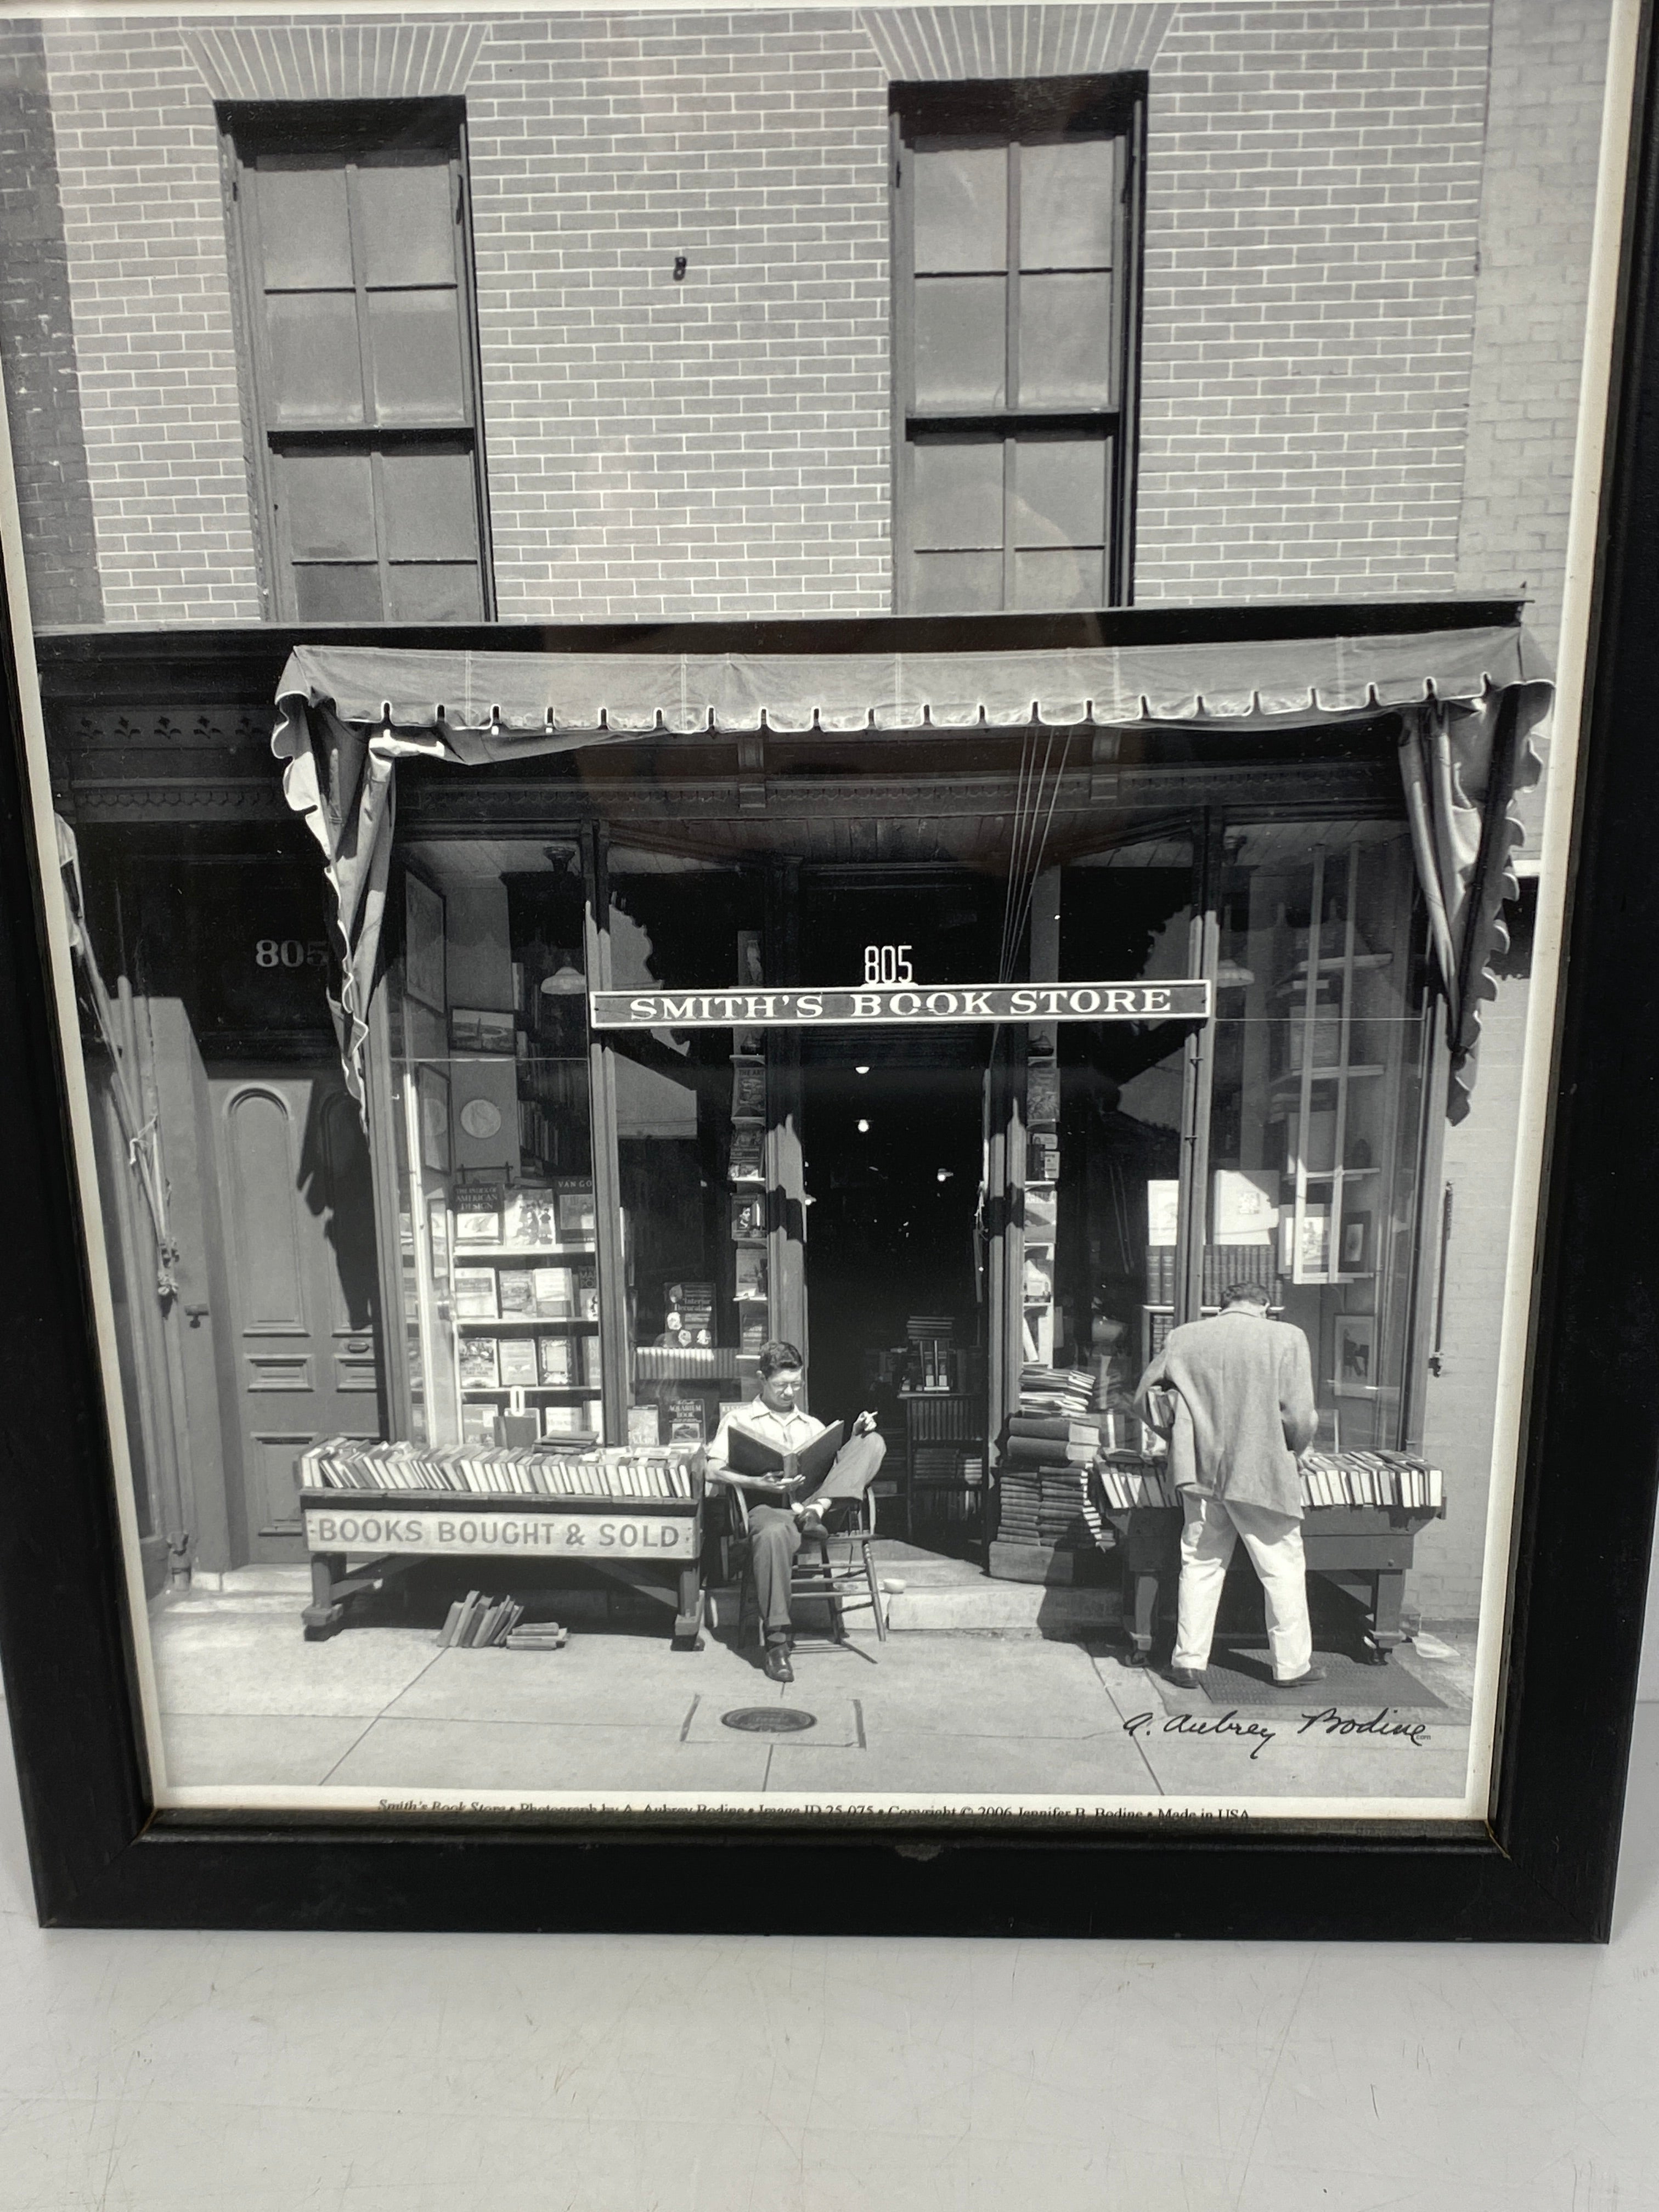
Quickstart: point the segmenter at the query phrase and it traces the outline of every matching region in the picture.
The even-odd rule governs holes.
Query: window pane
[[[1020,287],[1020,402],[1021,405],[1111,404],[1115,394],[1111,354],[1111,276],[1104,274],[1024,276]]]
[[[370,295],[367,305],[376,421],[383,422],[464,420],[463,386],[458,293],[450,289]]]
[[[1021,266],[1025,269],[1108,268],[1113,265],[1116,204],[1115,142],[1108,138],[1071,139],[1057,144],[1025,145],[1021,148],[1020,211]]]
[[[645,1037],[618,1037],[614,1058],[620,1198],[628,1228],[631,1362],[629,1432],[642,1442],[708,1443],[726,1406],[754,1394],[757,1355],[771,1331],[765,1238],[769,1194],[753,1175],[767,1113],[766,1066],[761,1048],[733,1059],[733,1032],[659,1030]],[[750,969],[746,954],[759,945],[763,884],[758,872],[611,848],[610,927],[615,988],[729,988]]]
[[[992,277],[931,277],[918,281],[915,289],[915,398],[919,406],[990,408],[1002,405],[1006,392],[1006,278]]]
[[[1025,439],[1017,444],[1013,514],[1014,544],[1022,546],[1103,544],[1105,541],[1107,441],[1103,439]]]
[[[297,618],[302,622],[316,620],[379,622],[383,617],[378,572],[373,565],[304,564],[294,570]]]
[[[255,173],[263,284],[267,289],[349,288],[353,282],[344,173],[339,166],[317,167],[312,156],[260,155]]]
[[[998,439],[959,441],[918,441],[913,447],[912,507],[912,544],[921,549],[1000,549],[1003,542],[1003,441]]]
[[[915,210],[914,235],[915,268],[919,272],[971,270],[1003,270],[1006,264],[1006,147],[1002,145],[973,146],[955,141],[918,145],[908,154]]]
[[[910,555],[910,613],[946,613],[999,610],[1003,605],[1001,552],[920,552]]]
[[[447,560],[477,561],[477,546],[475,484],[471,456],[464,451],[429,453],[391,451],[382,455],[381,482],[387,556],[392,561]]]
[[[1099,1405],[1127,1417],[1138,1376],[1171,1327],[1182,1114],[1184,1036],[1178,1024],[1149,1031],[1136,1025],[1067,1024],[1060,1029],[1060,1178],[1054,1194],[1054,1284],[1056,1319],[1055,1364],[1092,1367],[1099,1377]],[[1059,974],[1068,981],[1164,981],[1191,974],[1189,933],[1194,884],[1191,842],[1183,834],[1114,848],[1067,864],[1062,876]]]
[[[1097,609],[1105,605],[1103,551],[1097,547],[1024,551],[1015,555],[1016,606],[1024,610]]]
[[[1307,1336],[1321,1413],[1320,1449],[1395,1449],[1407,1443],[1407,1340],[1424,1066],[1421,978],[1415,957],[1414,873],[1407,833],[1399,822],[1247,827],[1233,834],[1222,892],[1206,1297],[1212,1304],[1226,1279],[1248,1267],[1273,1285],[1282,1318]]]
[[[279,499],[286,500],[289,546],[295,560],[375,560],[376,546],[371,465],[368,455],[333,453],[286,454],[280,459]]]
[[[355,298],[349,294],[284,294],[268,297],[266,308],[271,362],[273,420],[279,425],[306,423],[351,424],[363,420]]]
[[[386,580],[389,600],[387,618],[393,621],[463,622],[483,618],[483,605],[477,566],[470,563],[428,563],[390,568]]]
[[[447,155],[434,150],[410,150],[365,160],[357,172],[357,210],[364,262],[363,282],[368,287],[453,284],[456,280],[452,176]]]

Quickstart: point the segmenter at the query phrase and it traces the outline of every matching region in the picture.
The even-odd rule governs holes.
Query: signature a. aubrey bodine
[[[1367,1719],[1343,1714],[1333,1705],[1317,1711],[1303,1713],[1291,1733],[1300,1737],[1317,1729],[1328,1736],[1399,1739],[1421,1748],[1429,1741],[1430,1729],[1425,1722],[1389,1717],[1394,1710],[1386,1706]],[[1234,1738],[1251,1743],[1249,1757],[1254,1762],[1281,1731],[1257,1719],[1243,1717],[1236,1707],[1215,1715],[1184,1712],[1164,1716],[1154,1732],[1190,1737]],[[1123,1729],[1133,1739],[1152,1730],[1160,1717],[1149,1710],[1126,1719]]]

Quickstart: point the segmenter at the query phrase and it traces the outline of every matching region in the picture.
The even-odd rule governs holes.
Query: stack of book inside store
[[[1095,1379],[1089,1370],[1060,1370],[1029,1364],[1022,1371],[1018,1410],[1010,1417],[1003,1442],[998,1540],[1050,1550],[1083,1550],[1102,1546],[1107,1540],[1091,1492],[1090,1476],[1102,1447],[1102,1424],[1111,1417],[1091,1412]]]
[[[656,1449],[609,1447],[581,1451],[526,1447],[493,1449],[374,1443],[336,1436],[309,1447],[298,1458],[301,1489],[495,1497],[524,1496],[621,1501],[697,1498],[702,1492],[702,1452],[666,1447]]]

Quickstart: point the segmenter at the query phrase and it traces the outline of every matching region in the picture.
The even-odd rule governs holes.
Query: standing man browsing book
[[[1269,1291],[1256,1283],[1238,1283],[1224,1291],[1220,1313],[1174,1329],[1138,1386],[1136,1409],[1152,1427],[1168,1435],[1172,1476],[1183,1508],[1176,1643],[1168,1677],[1182,1687],[1196,1686],[1207,1666],[1223,1582],[1238,1537],[1242,1536],[1263,1589],[1273,1677],[1279,1685],[1316,1680],[1307,1601],[1298,1455],[1312,1441],[1318,1424],[1308,1341],[1300,1328],[1268,1319]]]
[[[732,1468],[733,1453],[752,1459],[744,1444],[767,1446],[780,1460],[802,1452],[827,1432],[826,1425],[805,1412],[799,1404],[805,1381],[803,1355],[793,1345],[776,1340],[763,1346],[758,1357],[759,1396],[723,1418],[706,1452],[706,1480],[710,1485],[741,1488],[747,1502],[752,1576],[765,1638],[764,1667],[769,1680],[792,1682],[790,1589],[792,1570],[804,1535],[824,1534],[816,1498],[801,1498],[789,1480]],[[852,1435],[836,1457],[829,1477],[838,1501],[860,1497],[882,1464],[885,1444],[875,1430],[875,1416],[866,1411],[854,1422]]]

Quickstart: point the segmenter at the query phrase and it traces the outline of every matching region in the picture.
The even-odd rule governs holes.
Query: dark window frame
[[[1104,564],[1105,607],[1133,605],[1144,248],[1147,77],[1143,71],[1106,76],[892,85],[890,88],[890,186],[892,273],[891,357],[893,604],[896,613],[914,613],[910,574],[914,452],[930,435],[1001,439],[1009,454],[1021,429],[1105,436],[1110,446]],[[1004,140],[1010,144],[1070,134],[1114,135],[1121,142],[1121,183],[1118,238],[1121,276],[1114,294],[1115,407],[1022,408],[1014,404],[985,414],[920,409],[915,402],[914,207],[907,188],[908,156],[917,136]],[[1009,358],[1017,353],[1018,211],[1017,192],[1010,191]],[[1005,460],[1003,597],[1000,611],[1017,611],[1013,599],[1012,486]]]
[[[238,365],[262,607],[266,618],[291,623],[300,620],[273,464],[277,454],[353,450],[370,455],[374,474],[377,526],[381,512],[380,456],[386,450],[468,450],[474,488],[483,621],[497,619],[488,482],[465,102],[458,97],[404,100],[216,103]],[[421,147],[447,154],[457,193],[458,298],[461,316],[460,355],[465,416],[442,422],[297,426],[276,423],[269,400],[271,386],[254,218],[255,197],[246,187],[249,156],[269,151],[337,153],[343,161],[398,146]],[[384,607],[386,546],[376,527]]]

